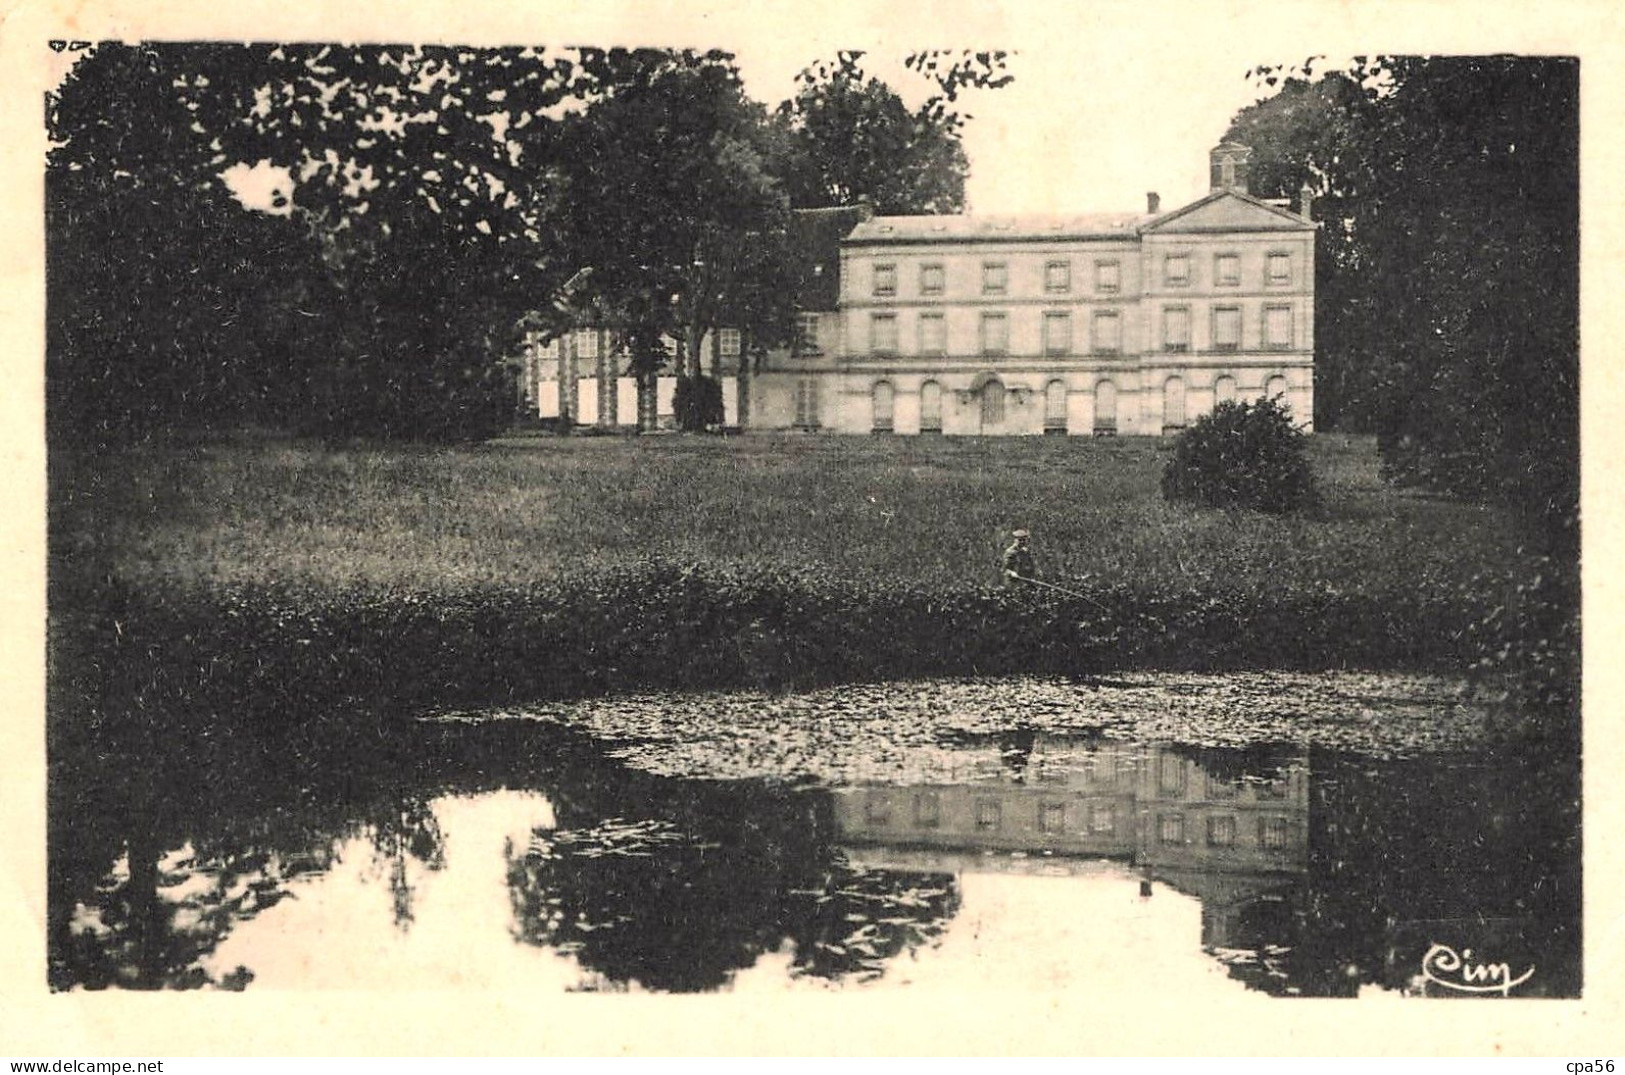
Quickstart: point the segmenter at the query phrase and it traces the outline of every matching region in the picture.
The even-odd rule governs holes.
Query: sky
[[[1243,77],[1256,60],[1226,54],[1201,57],[1198,68],[1185,67],[1182,78],[1200,77],[1205,89],[1196,95],[1176,91],[1159,64],[1119,65],[1092,79],[1079,70],[1079,56],[1067,51],[1034,48],[1021,50],[1008,61],[1014,82],[996,90],[966,92],[960,109],[972,117],[962,134],[971,168],[966,190],[968,209],[975,213],[1143,212],[1146,192],[1157,191],[1169,209],[1208,193],[1208,150],[1221,139],[1234,113],[1260,97],[1251,81]],[[751,95],[771,105],[791,94],[795,73],[808,63],[783,45],[739,52],[738,63]],[[914,105],[933,87],[925,79],[903,67],[901,54],[875,52],[865,57],[865,67]]]
[[[503,20],[458,30],[455,20],[403,18],[400,26],[331,29],[331,33],[258,31],[211,37],[498,43],[668,45],[732,51],[751,95],[770,107],[791,95],[798,71],[845,48],[865,50],[864,67],[915,104],[933,87],[901,63],[909,52],[919,48],[1008,49],[1014,82],[995,91],[966,91],[959,104],[972,118],[962,134],[971,166],[966,198],[972,213],[1143,211],[1147,191],[1157,191],[1170,209],[1207,192],[1207,150],[1221,138],[1233,114],[1259,96],[1246,71],[1261,62],[1297,62],[1318,50],[1279,34],[1280,20],[1247,20],[1223,3],[1154,8],[1105,0],[1079,4],[971,5],[951,0],[917,0],[905,5],[853,5],[834,0],[823,5],[759,3],[708,17],[705,10],[653,4],[660,16],[629,21],[627,3],[551,7],[556,18]]]

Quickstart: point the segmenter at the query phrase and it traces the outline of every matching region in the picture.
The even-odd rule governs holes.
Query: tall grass
[[[1280,519],[1167,505],[1157,490],[1166,447],[1153,442],[993,441],[793,437],[542,440],[472,449],[323,449],[293,444],[231,445],[51,459],[54,709],[234,707],[280,721],[334,706],[379,710],[594,693],[637,687],[785,686],[934,674],[1093,671],[1108,668],[1379,667],[1499,670],[1555,605],[1531,586],[1532,568],[1507,517],[1491,509],[1395,493],[1379,483],[1370,442],[1318,438],[1312,450],[1324,501],[1316,515]],[[999,545],[1015,526],[1033,530],[1042,573],[1082,596],[996,587]],[[1543,646],[1528,651],[1560,686],[1570,674],[1564,654]]]

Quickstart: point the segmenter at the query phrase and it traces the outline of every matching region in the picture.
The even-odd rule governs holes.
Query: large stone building
[[[724,329],[705,344],[721,363],[728,420],[750,429],[946,435],[1158,435],[1178,431],[1223,400],[1280,396],[1306,428],[1313,410],[1314,226],[1306,190],[1298,212],[1248,193],[1248,149],[1226,142],[1211,152],[1212,191],[1193,203],[1164,212],[1153,193],[1143,213],[1010,217],[968,215],[877,217],[847,209],[802,214],[808,249],[798,346],[769,354],[748,385],[748,406],[741,409],[736,375],[740,334]],[[536,383],[539,413],[548,418],[550,400],[582,397],[557,383],[549,396],[546,369],[567,370],[557,350]],[[633,412],[599,406],[566,412],[604,425]]]

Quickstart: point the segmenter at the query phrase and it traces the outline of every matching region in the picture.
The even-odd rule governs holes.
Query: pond
[[[976,680],[847,688],[810,695],[644,696],[517,711],[433,714],[334,744],[281,728],[221,735],[176,751],[145,744],[94,758],[53,759],[50,863],[52,988],[479,988],[656,992],[1109,987],[1130,994],[1578,996],[1580,989],[1578,766],[1473,747],[1474,712],[1441,683],[1378,677],[1141,677],[1094,683]]]

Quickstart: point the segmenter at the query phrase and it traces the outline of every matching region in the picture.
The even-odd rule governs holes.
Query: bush
[[[1274,398],[1250,403],[1224,402],[1180,436],[1161,480],[1162,495],[1169,501],[1187,501],[1211,507],[1243,507],[1279,515],[1315,506],[1319,499],[1306,453],[1306,435],[1293,425],[1290,413]]]
[[[720,382],[706,376],[679,378],[676,386],[673,407],[679,429],[690,432],[702,432],[721,427],[724,421],[724,405]]]

